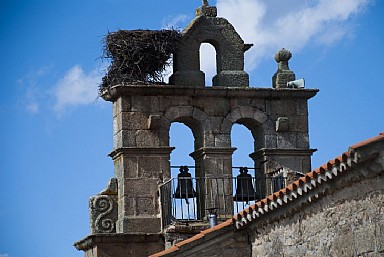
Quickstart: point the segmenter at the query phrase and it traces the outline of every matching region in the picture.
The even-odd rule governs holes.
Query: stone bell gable
[[[173,74],[170,78],[170,84],[183,86],[198,87],[205,87],[205,75],[200,69],[200,61],[199,50],[202,43],[209,43],[216,49],[216,67],[217,73],[213,78],[213,87],[249,87],[249,76],[244,70],[244,52],[250,48],[253,44],[244,44],[244,42],[233,26],[225,19],[217,16],[216,7],[210,6],[203,6],[196,11],[196,17],[187,27],[182,33],[182,38],[178,49],[174,56]]]
[[[216,8],[203,1],[203,6],[197,9],[195,18],[181,34],[179,44],[173,54],[173,73],[168,84],[159,84],[145,79],[149,72],[120,81],[133,71],[126,67],[122,71],[118,69],[118,62],[111,62],[114,70],[110,69],[100,89],[100,96],[113,104],[113,148],[109,154],[114,164],[114,177],[107,189],[90,199],[91,235],[75,243],[77,249],[85,251],[87,257],[101,257],[146,256],[160,251],[175,244],[182,239],[192,236],[208,226],[208,209],[217,209],[217,221],[222,222],[233,216],[239,197],[234,197],[235,193],[232,156],[236,148],[232,146],[231,134],[234,123],[243,125],[251,132],[253,150],[247,157],[252,158],[253,164],[247,178],[261,177],[258,189],[254,190],[259,199],[276,191],[271,181],[281,173],[304,174],[311,170],[311,156],[316,149],[310,149],[308,125],[308,100],[317,95],[318,89],[289,88],[285,85],[261,88],[249,87],[249,76],[244,70],[244,53],[252,44],[246,44],[228,21],[217,16]],[[193,181],[200,181],[199,187],[194,185],[199,198],[193,198],[190,202],[196,203],[196,208],[199,212],[192,221],[189,217],[187,223],[171,211],[177,198],[171,188],[165,189],[172,183],[170,157],[174,148],[170,143],[170,127],[175,122],[185,124],[193,133],[194,147],[190,155],[194,160],[195,178],[189,177]],[[202,43],[211,43],[216,51],[217,74],[213,79],[213,87],[206,87],[204,74],[200,69],[199,50]],[[124,35],[151,39],[168,33],[141,31],[126,31],[113,34],[111,38],[118,36],[117,42],[125,41]],[[281,84],[287,82],[287,75],[288,60],[280,58],[275,82]],[[143,59],[151,61],[150,57],[162,42],[158,40],[151,48],[151,53],[141,48],[140,54],[147,54]],[[291,54],[286,50],[280,50],[277,55]],[[119,45],[117,53],[124,50]],[[127,56],[119,57],[125,61]]]

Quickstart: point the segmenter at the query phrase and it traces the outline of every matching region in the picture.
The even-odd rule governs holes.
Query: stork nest
[[[127,84],[135,82],[144,83],[158,83],[163,81],[163,72],[170,63],[170,56],[174,53],[181,38],[181,34],[175,30],[119,30],[115,32],[108,33],[104,40],[103,54],[103,58],[111,60],[111,64],[108,69],[107,73],[103,78],[99,89],[102,90],[116,84],[122,83]]]

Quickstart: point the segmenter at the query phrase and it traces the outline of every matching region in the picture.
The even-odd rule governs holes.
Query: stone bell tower
[[[74,244],[77,249],[85,251],[87,257],[112,256],[145,256],[164,249],[166,238],[162,211],[168,203],[161,201],[159,187],[171,178],[170,165],[170,154],[174,148],[169,143],[169,135],[170,127],[173,122],[181,122],[190,128],[194,137],[194,150],[190,155],[195,159],[196,177],[232,179],[232,154],[236,150],[231,144],[231,131],[233,124],[241,124],[250,130],[254,139],[254,151],[248,155],[254,160],[254,167],[262,174],[267,175],[275,170],[273,166],[281,166],[298,172],[305,173],[311,171],[311,156],[314,150],[309,148],[307,101],[318,93],[316,89],[287,88],[286,82],[296,79],[294,73],[288,69],[288,61],[291,55],[287,50],[283,49],[277,53],[278,70],[273,77],[273,86],[268,88],[257,88],[249,87],[249,76],[244,70],[244,54],[253,44],[246,44],[227,20],[217,16],[217,9],[203,0],[203,5],[196,10],[196,16],[181,34],[181,38],[173,55],[174,72],[168,85],[150,84],[138,81],[111,84],[101,90],[101,96],[113,104],[113,149],[109,156],[113,159],[115,176],[105,190],[90,199],[91,235]],[[204,210],[211,207],[227,206],[218,210],[219,221],[233,216],[233,194],[232,183],[224,183],[221,190],[213,192],[205,185],[205,195],[200,202],[200,208]],[[213,77],[213,87],[205,87],[205,75],[200,69],[199,51],[201,43],[210,43],[216,50],[217,75]]]

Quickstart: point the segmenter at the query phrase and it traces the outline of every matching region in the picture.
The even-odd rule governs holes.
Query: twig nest
[[[104,53],[103,57],[111,60],[111,64],[103,80],[99,90],[118,84],[127,84],[136,82],[147,83],[152,83],[161,82],[163,78],[163,72],[169,63],[171,56],[175,51],[181,38],[181,34],[177,31],[173,30],[121,30],[107,34],[105,40]]]

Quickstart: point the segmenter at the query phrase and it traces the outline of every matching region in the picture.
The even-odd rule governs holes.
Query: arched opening
[[[208,86],[212,86],[213,82],[212,81],[213,77],[216,75],[217,71],[216,55],[216,51],[213,45],[209,43],[202,43],[199,50],[200,60],[200,70],[204,72],[205,74],[205,85]]]
[[[172,152],[170,157],[171,167],[171,178],[169,191],[171,198],[171,203],[172,201],[170,212],[171,217],[182,221],[187,220],[195,220],[202,215],[198,213],[198,202],[197,197],[198,197],[195,173],[195,162],[189,154],[194,151],[195,144],[194,136],[191,129],[186,125],[180,122],[172,122],[170,129],[170,145],[175,148]]]
[[[232,147],[236,147],[237,149],[232,156],[232,163],[233,167],[254,167],[254,162],[248,155],[254,152],[254,140],[250,130],[243,125],[239,124],[233,124],[231,132],[231,137]],[[238,174],[238,170],[234,170],[233,176],[235,176]]]
[[[194,151],[194,137],[190,128],[184,124],[179,122],[172,122],[170,129],[170,146],[175,147],[171,154],[170,161],[172,167],[176,167],[171,169],[171,177],[176,179],[179,172],[178,166],[188,166],[190,167],[189,171],[194,177],[195,171],[194,167],[195,163],[192,157],[189,156],[190,153]]]
[[[254,139],[252,133],[245,125],[239,124],[233,124],[231,132],[231,139],[232,147],[237,148],[232,157],[232,173],[234,178],[233,183],[234,211],[236,213],[242,210],[259,199],[259,193],[257,187],[257,181],[254,175],[258,173],[255,169],[254,161],[248,155],[254,152]]]

